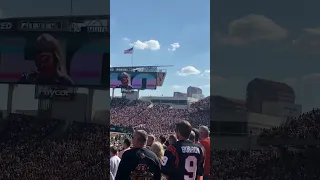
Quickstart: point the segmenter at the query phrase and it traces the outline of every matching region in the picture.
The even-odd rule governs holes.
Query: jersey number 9
[[[184,180],[194,180],[196,179],[197,165],[197,158],[194,156],[188,156],[185,160],[185,169],[188,173],[189,175],[185,175],[184,178]],[[189,176],[191,175],[192,173],[192,176]]]

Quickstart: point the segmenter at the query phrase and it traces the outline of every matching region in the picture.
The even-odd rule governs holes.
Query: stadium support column
[[[114,98],[114,94],[115,88],[112,88],[112,98]]]
[[[14,90],[16,85],[12,84],[9,84],[8,87],[8,91],[7,106],[7,114],[6,114],[7,116],[11,114],[12,112],[12,110],[13,96]]]
[[[63,65],[66,69],[67,73],[70,73],[69,64],[67,57],[67,41],[66,39],[62,39],[60,40],[61,52],[61,57],[63,64]]]
[[[93,103],[94,89],[88,89],[87,104],[87,109],[86,118],[86,122],[91,122],[92,120],[92,113],[93,107],[92,109]]]

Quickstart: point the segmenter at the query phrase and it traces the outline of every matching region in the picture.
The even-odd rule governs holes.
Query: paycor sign
[[[67,100],[71,100],[74,99],[76,89],[72,87],[68,88],[57,88],[50,86],[36,86],[35,93],[35,98],[38,99],[40,98],[43,99]]]

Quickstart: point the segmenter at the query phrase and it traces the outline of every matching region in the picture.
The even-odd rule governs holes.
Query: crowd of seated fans
[[[318,109],[313,109],[313,110],[302,114],[302,115],[296,118],[292,118],[290,119],[285,123],[278,127],[274,127],[270,129],[266,129],[262,131],[261,136],[261,137],[282,138],[289,138],[310,139],[320,139],[320,110]]]
[[[228,149],[222,150],[215,150],[211,152],[211,165],[212,179],[217,180],[316,180],[320,179],[320,172],[319,159],[307,158],[300,152],[287,151],[287,152],[280,154],[278,150],[267,150],[251,151]]]
[[[210,99],[209,97],[199,101],[190,108],[186,109],[173,109],[170,105],[158,104],[152,104],[147,102],[143,102],[139,100],[131,101],[125,99],[119,98],[113,98],[111,101],[110,120],[110,124],[118,126],[131,127],[137,127],[155,135],[156,136],[173,134],[174,130],[174,124],[182,120],[188,120],[194,128],[200,125],[204,125],[208,126],[210,121],[210,117],[209,104]]]
[[[5,127],[1,129],[0,136],[0,179],[12,180],[25,179],[48,179],[52,180],[65,179],[75,179],[79,180],[92,179],[107,179],[109,174],[108,165],[108,160],[106,156],[107,149],[106,144],[109,139],[107,135],[108,130],[105,126],[94,124],[87,124],[74,121],[62,135],[54,138],[50,136],[54,133],[61,122],[57,120],[47,119],[36,119],[38,118],[22,115],[15,115],[8,118],[6,122]]]
[[[291,150],[281,151],[279,147],[288,147],[284,144],[283,146],[273,147],[264,147],[266,150],[247,150],[225,149],[215,150],[211,151],[211,170],[213,174],[212,179],[217,180],[263,180],[267,179],[274,180],[316,180],[320,179],[320,174],[319,157],[320,149],[316,146],[310,147],[306,146],[302,147],[291,148]],[[260,135],[260,137],[267,138],[299,139],[312,140],[318,140],[320,137],[320,109],[314,109],[311,111],[307,112],[296,118],[291,118],[285,123],[279,126],[268,129],[264,129]],[[306,148],[310,148],[314,151],[311,152]]]

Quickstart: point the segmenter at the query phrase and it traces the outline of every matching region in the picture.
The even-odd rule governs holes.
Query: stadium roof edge
[[[109,68],[136,68],[151,67],[171,67],[175,65],[161,65],[159,66],[114,66]]]
[[[57,16],[44,16],[40,17],[42,16],[33,17],[29,16],[31,17],[26,16],[28,17],[10,17],[0,18],[0,21],[7,20],[17,20],[24,19],[22,20],[33,19],[50,19],[67,18],[71,19],[74,18],[85,18],[83,19],[90,18],[96,18],[100,19],[101,17],[101,19],[106,18],[110,18],[110,15],[104,15],[100,14],[102,15],[75,15],[69,16],[71,15]]]

